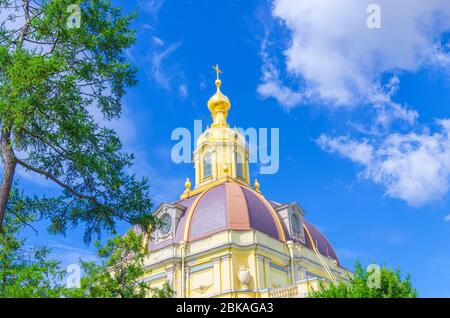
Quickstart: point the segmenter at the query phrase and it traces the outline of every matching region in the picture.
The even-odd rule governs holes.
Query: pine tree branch
[[[48,140],[45,140],[32,132],[24,128],[24,132],[36,140],[41,142],[45,145],[49,147],[53,150],[60,156],[67,160],[69,160],[73,161],[72,159],[67,156],[68,152],[67,150],[60,146],[55,144],[47,139]],[[46,135],[41,132],[41,136],[45,136]]]
[[[14,211],[11,211],[19,220],[21,222],[25,225],[31,228],[36,234],[37,236],[38,234],[38,230],[29,223],[23,219],[23,217],[18,214]]]
[[[76,190],[71,186],[63,182],[56,177],[49,173],[43,170],[33,166],[27,163],[20,159],[16,158],[16,163],[29,170],[39,174],[51,180],[77,197],[81,199],[85,199],[90,201],[98,206],[102,207],[117,217],[125,221],[129,222],[132,220],[126,217],[116,212],[112,207],[105,205],[98,201],[96,197],[88,195],[83,194]]]
[[[73,187],[63,182],[56,177],[49,173],[43,170],[33,166],[25,162],[20,159],[16,158],[16,162],[20,165],[29,170],[39,174],[51,180],[77,197],[89,200],[100,205],[102,205],[95,197],[83,194],[74,189]]]

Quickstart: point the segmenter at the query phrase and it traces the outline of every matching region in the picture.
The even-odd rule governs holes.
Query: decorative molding
[[[142,282],[150,282],[161,279],[162,278],[166,278],[167,280],[167,273],[163,272],[158,274],[152,275],[142,279]]]
[[[205,264],[195,266],[191,266],[190,268],[191,270],[191,274],[194,273],[208,269],[214,268],[212,263],[207,263]]]
[[[170,263],[181,263],[181,257],[173,257],[172,255],[172,257],[161,260],[160,260],[157,262],[144,265],[144,270],[147,270],[153,267],[158,267],[163,265],[161,264]]]
[[[213,284],[210,284],[206,285],[201,285],[198,287],[191,290],[194,291],[200,294],[204,294],[212,285],[213,287]]]
[[[288,270],[284,267],[276,264],[272,262],[270,262],[270,267],[284,272],[287,273],[288,273]]]

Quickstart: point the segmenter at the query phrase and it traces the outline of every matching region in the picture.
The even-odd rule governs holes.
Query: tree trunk
[[[8,202],[13,181],[14,174],[16,165],[15,156],[10,143],[10,132],[2,132],[0,137],[1,141],[1,148],[4,166],[3,171],[1,184],[0,189],[0,233],[4,232],[3,231],[3,222]]]

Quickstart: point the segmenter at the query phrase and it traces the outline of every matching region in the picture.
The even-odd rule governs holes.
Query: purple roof
[[[200,200],[195,210],[191,223],[191,228],[189,238],[190,241],[202,238],[219,231],[228,227],[227,205],[225,193],[225,185],[223,184],[209,190]]]
[[[305,225],[310,233],[314,241],[314,243],[317,247],[320,253],[321,254],[325,256],[329,257],[335,260],[339,263],[339,261],[335,252],[331,245],[328,241],[317,228],[306,220],[304,220]],[[310,240],[308,236],[306,234],[306,246],[311,249],[312,249],[311,241]]]
[[[278,231],[276,225],[274,221],[271,213],[262,200],[250,190],[246,188],[242,188],[244,194],[246,199],[249,213],[251,227],[272,237],[278,240]]]
[[[178,243],[182,241],[188,215],[192,213],[191,221],[189,231],[188,241],[193,241],[198,240],[215,233],[228,229],[241,230],[251,228],[266,234],[271,237],[276,239],[281,240],[272,212],[269,210],[262,198],[251,189],[244,186],[233,184],[225,183],[209,189],[205,192],[198,202],[195,210],[191,211],[191,206],[198,197],[198,195],[182,200],[174,202],[183,206],[186,208],[181,217],[176,229],[176,233],[174,239],[169,239],[158,244],[150,243],[149,250],[156,250],[174,243]],[[331,245],[315,226],[305,220],[305,225],[311,235],[313,240],[321,254],[332,258],[339,262],[335,252]],[[284,222],[281,221],[286,240],[290,240],[289,234]],[[312,250],[312,246],[309,236],[306,234],[306,247]],[[234,214],[229,211],[230,205],[236,207],[236,202],[239,202],[239,208],[233,209]],[[274,208],[278,207],[280,204],[270,201],[266,201]],[[243,226],[236,228],[233,224],[242,224],[247,222],[247,226]],[[281,216],[277,215],[280,220]],[[239,213],[248,214],[243,215]]]

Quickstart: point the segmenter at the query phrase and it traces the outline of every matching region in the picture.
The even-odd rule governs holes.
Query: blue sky
[[[344,266],[351,268],[357,258],[365,264],[373,262],[401,269],[411,274],[420,296],[450,297],[450,203],[449,199],[450,159],[450,54],[448,45],[450,26],[450,3],[443,0],[421,1],[348,1],[205,1],[124,1],[114,0],[127,11],[138,9],[140,14],[134,25],[137,29],[137,43],[126,54],[139,69],[139,86],[130,89],[124,100],[124,116],[119,122],[109,123],[120,134],[126,150],[136,153],[135,172],[150,178],[155,203],[176,200],[182,192],[185,177],[195,177],[192,164],[173,164],[170,157],[172,130],[178,127],[193,129],[194,120],[201,119],[206,126],[211,121],[206,102],[214,91],[214,73],[210,67],[218,62],[222,69],[223,91],[230,99],[232,104],[228,121],[233,127],[280,128],[280,170],[274,175],[259,175],[257,164],[252,167],[251,178],[258,178],[266,198],[281,202],[298,201],[307,212],[307,218],[319,227],[331,242]],[[26,231],[30,244],[46,244],[54,248],[54,255],[66,265],[81,257],[94,258],[93,248],[82,245],[82,228],[70,230],[65,238],[46,235],[44,222],[37,225],[39,232]],[[29,193],[58,193],[58,188],[25,172],[19,172],[21,183]],[[381,11],[381,29],[368,29],[366,7],[371,3],[379,4]],[[123,233],[128,227],[122,223],[119,228]]]

